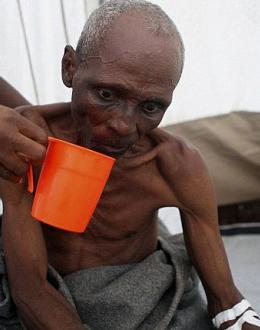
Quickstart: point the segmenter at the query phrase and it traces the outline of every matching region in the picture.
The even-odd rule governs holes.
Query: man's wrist
[[[215,328],[220,329],[223,325],[224,324],[231,321],[235,321],[231,326],[226,329],[229,330],[238,330],[242,329],[243,324],[246,323],[260,327],[260,320],[258,315],[252,308],[250,304],[246,299],[242,299],[242,300],[231,308],[223,311],[217,314],[212,320],[213,326],[214,324]]]
[[[243,314],[247,309],[251,307],[250,303],[245,299],[242,299],[242,300],[231,308],[226,310],[222,311],[215,316],[212,320],[213,323],[216,328],[220,328],[221,325],[226,322],[234,320],[239,316]]]
[[[213,295],[208,296],[208,311],[211,318],[215,317],[217,314],[225,310],[227,310],[231,308],[238,303],[244,298],[240,292],[239,292],[235,286],[230,284],[231,285],[226,285],[226,287],[230,288],[224,292],[220,292],[222,293],[218,297],[212,296]]]

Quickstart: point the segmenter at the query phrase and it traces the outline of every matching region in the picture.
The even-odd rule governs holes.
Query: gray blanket
[[[207,314],[205,306],[198,292],[196,275],[187,257],[182,236],[171,236],[165,231],[161,231],[157,251],[139,263],[115,266],[106,266],[82,270],[68,275],[62,278],[50,265],[48,273],[48,281],[59,290],[76,309],[86,329],[107,330],[123,330],[134,329],[149,330],[153,329],[160,330],[168,329],[183,330],[205,330],[213,329],[211,322]],[[20,321],[10,295],[5,272],[4,257],[2,253],[0,260],[0,330],[18,330],[25,329]]]

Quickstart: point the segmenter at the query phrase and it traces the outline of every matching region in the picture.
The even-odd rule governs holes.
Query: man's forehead
[[[168,80],[170,85],[176,85],[176,78],[178,75],[178,62],[171,49],[167,54],[168,47],[166,43],[164,45],[156,43],[150,44],[145,47],[131,44],[131,46],[122,47],[122,44],[118,46],[114,47],[107,42],[107,46],[103,47],[99,54],[86,57],[84,61],[87,69],[96,70],[96,73],[104,70],[114,72],[115,70],[119,72],[132,74],[141,74],[152,79],[155,77],[159,79]]]
[[[103,70],[112,71],[117,70],[118,72],[136,75],[142,75],[152,80],[156,77],[157,81],[161,78],[165,82],[167,79],[167,84],[175,87],[179,76],[179,40],[175,40],[174,36],[162,34],[156,34],[148,29],[144,20],[140,15],[134,15],[124,14],[119,17],[113,25],[100,43],[98,48],[88,56],[85,60],[87,67],[100,72]]]
[[[162,49],[159,51],[153,52],[155,51],[143,50],[145,51],[132,49],[127,50],[123,49],[118,49],[116,50],[109,48],[103,51],[98,55],[90,55],[85,57],[83,62],[89,65],[96,64],[96,63],[103,64],[111,65],[116,64],[120,65],[120,62],[125,63],[133,61],[138,62],[141,67],[144,67],[148,65],[150,59],[156,62],[162,62],[162,53],[164,53]]]
[[[120,76],[122,80],[129,79],[139,80],[148,84],[152,84],[156,82],[156,84],[161,84],[165,86],[176,87],[176,83],[174,65],[169,65],[169,62],[160,60],[160,61],[149,60],[149,56],[140,56],[132,51],[129,52],[125,51],[117,54],[119,56],[89,56],[82,62],[80,67],[81,75],[87,77],[91,77],[97,80],[109,81],[113,78]]]

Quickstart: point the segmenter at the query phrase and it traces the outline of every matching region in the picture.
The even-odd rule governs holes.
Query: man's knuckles
[[[0,106],[1,108],[1,119],[0,124],[1,130],[6,131],[6,129],[12,127],[10,128],[15,127],[16,120],[17,118],[17,114],[11,109],[4,106]]]
[[[27,153],[27,157],[24,157],[33,162],[33,164],[39,164],[44,160],[46,153],[46,148],[40,144],[38,144],[34,143],[33,145],[32,143],[32,147]]]

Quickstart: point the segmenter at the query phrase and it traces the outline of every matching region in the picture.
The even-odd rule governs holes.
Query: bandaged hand
[[[212,320],[213,324],[217,329],[226,330],[255,330],[260,329],[260,319],[258,314],[253,310],[251,306],[247,300],[243,299],[243,300],[231,308],[227,310],[221,312],[216,315]]]

